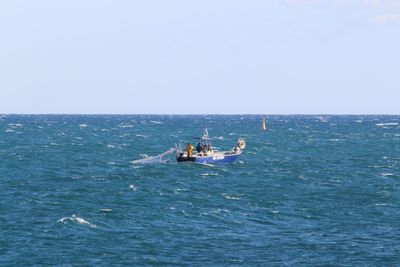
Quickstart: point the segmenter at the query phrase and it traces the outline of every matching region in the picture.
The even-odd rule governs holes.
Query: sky
[[[204,0],[200,1],[166,0],[14,0],[0,2],[0,113],[37,114],[288,114],[400,114],[400,0]]]

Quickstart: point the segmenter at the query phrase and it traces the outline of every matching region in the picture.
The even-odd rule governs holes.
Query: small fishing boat
[[[207,163],[231,163],[235,161],[239,157],[243,150],[246,146],[246,142],[243,138],[239,138],[235,146],[232,150],[228,151],[218,151],[214,149],[211,145],[211,138],[209,138],[208,131],[209,130],[205,129],[202,137],[196,139],[199,141],[195,149],[190,143],[187,144],[185,149],[183,151],[180,146],[176,148],[176,158],[178,162],[184,162]]]
[[[263,117],[262,124],[262,129],[265,130],[267,129],[266,123],[266,119],[264,118]]]

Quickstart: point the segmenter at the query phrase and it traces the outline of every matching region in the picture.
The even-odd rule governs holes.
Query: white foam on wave
[[[7,125],[11,126],[10,127],[14,128],[18,127],[22,127],[23,125],[24,124],[15,123],[11,123]]]
[[[215,165],[207,163],[197,163],[197,164],[211,167],[214,167]]]
[[[115,146],[110,144],[109,145],[108,143],[107,148],[115,148]]]
[[[79,124],[79,126],[83,128],[83,127],[87,127],[89,125],[85,124]]]
[[[158,262],[159,261],[155,258],[150,256],[143,256],[142,259],[146,261],[148,261],[154,263]]]
[[[148,121],[151,123],[156,124],[163,124],[163,122],[151,120],[152,121]]]
[[[191,191],[189,189],[185,188],[177,188],[176,191],[181,192]]]
[[[388,126],[396,126],[399,124],[395,122],[390,122],[388,123],[378,123],[375,125],[381,127]]]
[[[103,208],[101,209],[100,210],[100,211],[107,212],[112,212],[112,209],[107,208]]]
[[[240,197],[234,195],[230,195],[226,193],[222,193],[222,195],[225,199],[232,200],[240,200]]]
[[[395,176],[395,174],[391,173],[382,173],[382,176],[386,176],[384,177],[391,176]]]
[[[14,130],[10,129],[6,129],[5,132],[16,132]]]
[[[127,124],[123,123],[119,125],[119,127],[124,128],[131,128],[135,127],[131,124]]]
[[[138,169],[141,168],[141,165],[136,165],[132,166],[134,169]],[[128,162],[131,164],[136,164],[136,161],[132,161]]]
[[[227,209],[223,209],[217,208],[218,209],[214,209],[210,212],[215,214],[226,213],[231,213],[231,211]]]
[[[323,116],[316,116],[315,118],[319,120],[320,122],[324,122],[324,123],[328,122],[328,118],[327,118]]]
[[[148,138],[150,136],[146,135],[140,134],[135,134],[135,136],[144,138]]]
[[[203,173],[199,175],[203,176],[217,176],[220,174],[216,173]]]
[[[128,187],[131,189],[133,190],[131,191],[137,191],[138,187],[132,184]]]
[[[88,226],[94,228],[98,227],[97,226],[84,219],[73,214],[71,217],[64,217],[58,220],[57,222],[60,223],[65,224],[69,222],[75,222],[82,225]]]

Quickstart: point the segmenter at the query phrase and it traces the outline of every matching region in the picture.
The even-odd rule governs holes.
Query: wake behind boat
[[[214,149],[211,144],[211,140],[209,137],[207,128],[205,129],[202,137],[196,139],[200,139],[196,147],[196,151],[193,151],[194,149],[193,145],[189,143],[187,144],[185,149],[183,150],[179,147],[176,148],[176,158],[178,162],[185,162],[208,163],[231,163],[235,161],[240,155],[246,144],[244,138],[239,138],[236,145],[232,150],[228,151],[218,151]]]

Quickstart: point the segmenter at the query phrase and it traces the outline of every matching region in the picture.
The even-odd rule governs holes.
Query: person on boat
[[[203,153],[207,153],[208,149],[207,150],[207,146],[205,143],[202,148]]]
[[[197,154],[198,153],[202,152],[202,147],[200,141],[196,147]]]
[[[186,149],[187,155],[187,157],[192,157],[193,152],[193,148],[195,148],[191,145],[193,144],[187,143]]]

